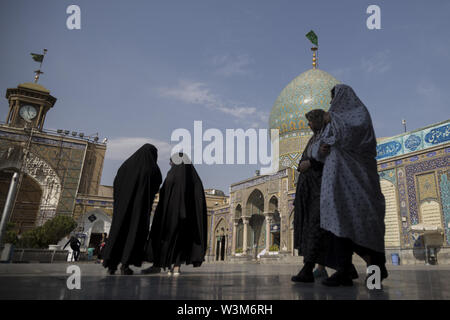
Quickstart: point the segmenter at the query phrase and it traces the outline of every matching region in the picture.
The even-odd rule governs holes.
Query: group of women
[[[193,264],[195,268],[202,264],[206,252],[207,234],[207,217],[205,196],[202,182],[190,161],[183,153],[175,154],[170,161],[171,167],[161,188],[162,177],[157,162],[157,150],[152,144],[145,144],[121,165],[114,180],[114,202],[112,223],[109,237],[102,253],[103,265],[111,275],[115,273],[120,263],[121,274],[128,275],[134,274],[130,266],[141,267],[143,262],[153,262],[152,267],[142,270],[142,274],[160,272],[161,268],[169,270],[169,274],[176,275],[180,274],[180,267],[182,263]],[[158,202],[150,229],[150,217],[155,196],[159,192]]]
[[[304,151],[298,167],[299,174],[294,205],[294,246],[304,258],[304,265],[298,274],[291,279],[296,282],[314,282],[316,277],[327,276],[322,283],[328,286],[351,286],[358,274],[352,263],[352,256],[354,252],[361,256],[368,265],[375,265],[380,268],[382,280],[388,276],[385,266],[384,235],[385,198],[381,192],[376,160],[376,140],[371,118],[367,109],[349,86],[338,84],[331,91],[331,106],[328,112],[318,109],[307,112],[306,117],[314,134]],[[153,262],[153,266],[141,272],[148,273],[160,272],[161,268],[168,269],[170,274],[178,274],[182,263],[200,266],[204,260],[207,240],[207,224],[206,203],[202,182],[188,158],[181,153],[171,159],[171,167],[163,184],[159,190],[162,179],[160,170],[157,164],[157,150],[153,145],[145,144],[121,165],[114,180],[114,210],[110,236],[102,253],[103,265],[113,275],[121,263],[121,274],[132,275],[131,265],[140,267],[144,261]],[[159,197],[150,231],[150,214],[155,196],[159,192]],[[336,272],[329,278],[324,267],[334,268]]]
[[[388,276],[385,266],[384,240],[385,228],[384,220],[385,214],[385,200],[381,191],[376,160],[376,139],[370,115],[367,109],[350,86],[338,84],[331,91],[331,105],[328,112],[318,109],[307,112],[306,117],[314,134],[307,145],[298,166],[299,175],[294,204],[294,246],[304,258],[304,265],[298,274],[292,277],[293,282],[314,282],[316,278],[325,277],[321,283],[327,286],[351,286],[358,274],[352,263],[353,252],[362,257],[368,265],[379,266],[382,280]],[[332,276],[328,277],[325,267],[337,270]]]

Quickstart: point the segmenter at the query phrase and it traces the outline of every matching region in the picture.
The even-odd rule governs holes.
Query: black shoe
[[[133,275],[134,271],[133,273],[133,270],[128,267],[129,266],[123,267],[122,265],[121,270],[121,275]]]
[[[314,281],[314,275],[312,271],[309,272],[302,269],[297,275],[292,277],[291,280],[291,281],[296,282],[309,283],[313,283]]]
[[[354,265],[352,264],[350,271],[350,275],[352,280],[358,279],[359,277],[358,273]]]
[[[326,286],[332,287],[343,286],[353,286],[353,282],[350,275],[337,271],[330,277],[322,281],[322,284]]]
[[[116,269],[108,269],[107,272],[109,275],[114,275],[116,271]]]
[[[161,272],[161,268],[152,266],[146,269],[141,270],[141,273],[144,274],[154,274],[159,273]]]

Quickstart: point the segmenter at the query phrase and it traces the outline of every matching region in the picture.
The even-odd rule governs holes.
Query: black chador
[[[314,154],[313,149],[319,141],[324,125],[324,117],[325,111],[320,109],[316,109],[309,112],[305,115],[314,134],[309,141],[303,153],[299,166],[300,175],[299,175],[294,203],[294,248],[298,249],[298,254],[304,257],[304,265],[297,276],[292,277],[292,281],[299,282],[314,282],[313,269],[316,263],[322,266],[326,266],[334,268],[336,263],[334,258],[333,251],[329,249],[332,244],[331,240],[331,235],[320,227],[320,195],[323,167],[323,163],[314,158]]]
[[[118,264],[122,264],[121,268],[122,274],[132,274],[133,272],[128,265],[132,265],[140,267],[145,259],[145,247],[149,230],[150,218],[150,214],[154,198],[162,181],[161,173],[157,163],[157,150],[152,144],[145,144],[121,165],[114,180],[114,203],[112,223],[108,240],[102,253],[103,259],[103,266],[109,269],[109,273],[113,274],[117,268]]]
[[[168,268],[173,270],[172,266],[179,269],[180,264],[191,264],[195,267],[199,267],[204,260],[207,243],[207,216],[205,196],[202,182],[195,169],[188,158],[182,154],[178,154],[170,160],[171,167],[160,191],[159,199],[152,224],[147,247],[148,261],[153,262],[153,267],[160,268]]]

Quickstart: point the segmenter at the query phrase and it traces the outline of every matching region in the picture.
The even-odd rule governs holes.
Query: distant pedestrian
[[[67,242],[63,248],[63,251],[70,243],[70,248],[73,250],[72,255],[72,259],[76,260],[74,261],[79,261],[81,243],[77,237],[73,236],[71,236],[71,237],[68,242]]]
[[[100,263],[103,263],[102,252],[106,244],[107,238],[107,233],[103,233],[102,236],[102,238],[98,246],[98,256],[97,254],[98,261],[96,262]]]

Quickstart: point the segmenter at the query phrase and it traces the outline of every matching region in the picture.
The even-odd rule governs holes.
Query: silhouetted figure
[[[152,223],[147,249],[148,255],[148,261],[153,262],[153,267],[143,270],[143,273],[149,273],[156,268],[170,268],[169,274],[178,275],[181,264],[191,264],[195,267],[199,267],[204,260],[207,244],[207,216],[205,196],[202,182],[195,169],[188,158],[182,154],[178,154],[178,161],[173,156],[170,162],[171,167],[160,191],[159,200]]]
[[[99,263],[103,263],[102,252],[103,251],[106,244],[107,238],[107,233],[102,233],[102,238],[98,246],[98,253],[97,257],[98,261],[97,262]]]
[[[71,237],[68,242],[67,242],[63,248],[63,251],[66,247],[66,246],[70,244],[70,248],[73,250],[72,255],[72,259],[74,259],[74,261],[78,261],[79,259],[80,253],[80,249],[81,243],[78,238],[74,237],[76,236],[71,236]]]
[[[303,256],[304,265],[297,275],[290,279],[295,282],[314,282],[315,277],[327,277],[325,266],[336,269],[336,259],[332,239],[332,234],[320,227],[320,194],[323,166],[323,156],[319,155],[320,140],[325,124],[324,117],[326,113],[323,109],[315,109],[305,114],[309,126],[314,134],[310,139],[303,153],[297,169],[300,173],[298,179],[294,204],[294,248],[298,250],[298,255]],[[353,265],[352,270],[352,278],[359,277]],[[314,267],[317,263],[318,267],[317,270],[313,272]]]
[[[103,266],[108,269],[109,274],[114,274],[120,262],[121,264],[121,273],[127,275],[133,274],[133,271],[128,267],[132,265],[140,267],[145,258],[145,246],[149,231],[150,215],[155,194],[157,193],[162,180],[161,173],[157,163],[157,150],[152,144],[145,144],[121,165],[114,180],[114,192],[113,190],[114,204],[112,222],[109,236],[105,246],[102,252]]]

